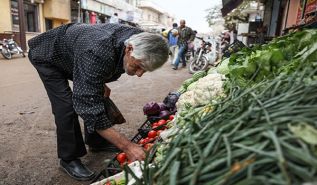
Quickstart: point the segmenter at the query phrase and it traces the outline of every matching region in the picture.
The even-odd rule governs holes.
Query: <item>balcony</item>
[[[141,0],[140,2],[139,0],[138,6],[137,4],[138,8],[147,8],[155,12],[157,12],[161,14],[165,14],[165,11],[160,7],[156,4],[151,1],[145,0]]]
[[[120,10],[131,11],[138,11],[136,10],[137,8],[130,4],[124,1],[120,0],[94,0],[102,4],[106,4],[107,5],[115,8]]]

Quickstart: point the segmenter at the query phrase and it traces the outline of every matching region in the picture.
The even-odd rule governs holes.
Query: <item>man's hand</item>
[[[131,142],[132,143],[128,145],[126,149],[122,150],[127,154],[127,156],[130,161],[143,160],[145,159],[145,153],[142,147],[136,144]]]
[[[118,132],[113,128],[107,128],[109,129],[101,130],[97,130],[98,134],[99,134],[104,138],[108,140],[108,141],[112,143],[121,150],[126,153],[129,160],[133,161],[140,160],[144,160],[145,158],[145,153],[142,147],[128,140],[125,136]]]
[[[111,90],[105,83],[104,88],[104,97],[109,97],[111,92]]]

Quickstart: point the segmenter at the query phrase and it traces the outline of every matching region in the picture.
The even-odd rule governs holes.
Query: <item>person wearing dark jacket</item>
[[[179,50],[178,48],[178,53],[176,58],[175,61],[173,69],[177,71],[180,60],[182,60],[183,66],[184,67],[186,66],[185,53],[186,53],[188,48],[188,44],[192,43],[193,42],[195,38],[195,34],[191,28],[186,26],[186,24],[185,20],[180,20],[180,25],[178,29],[178,39],[177,43]]]
[[[100,24],[92,25],[76,23],[76,24],[70,23],[48,31],[28,41],[29,49],[29,59],[37,71],[43,83],[48,95],[52,108],[55,120],[57,136],[57,151],[60,162],[60,166],[72,177],[78,180],[90,180],[95,176],[94,172],[88,169],[80,160],[87,152],[79,124],[78,115],[84,120],[84,125],[87,132],[87,136],[97,134],[103,139],[113,144],[119,149],[126,153],[130,161],[142,160],[146,157],[142,147],[130,141],[122,134],[117,131],[112,127],[114,123],[109,118],[106,112],[104,101],[105,97],[109,97],[110,90],[105,83],[116,81],[124,72],[131,76],[136,75],[140,78],[146,71],[153,71],[161,66],[167,61],[169,49],[167,44],[163,37],[159,35],[145,32],[137,28],[119,24]],[[67,80],[73,81],[73,89],[72,91]]]

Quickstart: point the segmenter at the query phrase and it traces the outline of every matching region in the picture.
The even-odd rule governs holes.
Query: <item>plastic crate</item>
[[[151,130],[152,130],[152,124],[157,121],[161,119],[163,119],[167,120],[169,116],[168,114],[167,116],[163,117],[150,117],[139,127],[138,132],[131,140],[134,143],[139,143],[139,141],[143,138],[147,137],[147,133]],[[107,169],[102,170],[92,181],[92,183],[95,182],[102,176],[106,178],[122,172],[122,170],[119,161],[118,162],[115,155],[114,157],[106,168]],[[154,143],[164,141],[159,136],[157,139],[152,142]],[[158,130],[162,128],[164,126],[160,126],[153,130]],[[153,152],[155,153],[157,151],[152,150],[149,152]],[[170,115],[174,114],[176,112],[172,112]]]
[[[139,143],[139,141],[143,138],[147,137],[147,133],[151,130],[152,130],[152,124],[157,121],[163,118],[159,117],[152,117],[150,118],[149,118],[139,127],[138,132],[131,140],[134,143]],[[107,169],[108,167],[109,174],[113,174],[113,175],[117,173],[121,172],[121,167],[119,162],[117,161],[116,156],[112,159],[112,162],[108,165]],[[158,139],[153,142],[161,141],[161,139],[159,137]],[[158,128],[154,130],[157,130],[161,128],[162,127],[158,127]]]
[[[228,58],[229,56],[230,58],[230,55],[239,51],[243,48],[247,46],[243,44],[244,43],[238,40],[235,40],[232,44],[228,45],[225,49],[224,47],[223,54],[223,56]]]

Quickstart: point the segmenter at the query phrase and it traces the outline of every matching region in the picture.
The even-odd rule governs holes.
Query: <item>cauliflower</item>
[[[176,105],[178,110],[182,109],[187,105],[194,107],[205,105],[209,103],[211,101],[220,97],[224,97],[225,95],[223,87],[223,82],[224,76],[218,73],[214,73],[206,76],[198,80],[194,88],[188,91],[181,95]]]

